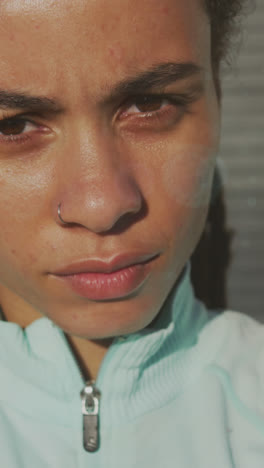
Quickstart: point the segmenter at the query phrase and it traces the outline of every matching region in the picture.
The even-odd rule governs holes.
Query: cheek
[[[200,210],[207,206],[210,195],[215,164],[216,154],[211,148],[207,148],[199,145],[184,145],[175,149],[161,166],[160,177],[162,187],[169,203],[185,206],[187,209]]]
[[[24,274],[26,269],[31,269],[37,261],[36,254],[34,254],[34,248],[35,240],[41,227],[40,213],[42,208],[41,197],[47,195],[41,182],[40,177],[28,177],[22,170],[16,169],[9,170],[2,165],[0,168],[0,214],[1,218],[0,241],[0,271],[1,275],[7,275],[7,271],[13,271],[17,270]]]
[[[200,211],[206,209],[209,201],[217,153],[219,148],[220,120],[220,114],[212,82],[206,93],[204,99],[195,104],[190,114],[186,116],[172,132],[159,140],[148,140],[145,147],[138,147],[140,158],[135,158],[138,162],[137,175],[150,201],[154,199],[156,204],[165,205],[164,209],[176,210],[180,208],[189,211]]]
[[[177,255],[182,248],[186,258],[189,256],[197,243],[203,229],[210,201],[216,154],[213,150],[207,147],[196,145],[185,145],[181,147],[179,145],[161,167],[160,176],[160,183],[164,196],[164,211],[167,210],[167,219],[170,226],[172,244],[175,245]]]
[[[167,264],[162,266],[167,270],[169,275],[175,275],[175,268],[182,266],[190,256],[198,241],[204,226],[209,204],[216,157],[216,149],[202,144],[191,145],[185,144],[175,144],[170,148],[159,148],[154,158],[155,164],[150,162],[138,165],[138,172],[148,203],[149,211],[150,231],[157,234],[154,237],[159,239],[164,248],[167,252],[166,259]]]
[[[135,172],[143,193],[150,208],[160,209],[174,212],[179,209],[189,211],[199,211],[207,207],[209,201],[216,159],[217,149],[199,144],[194,145],[182,144],[175,144],[171,147],[155,148],[155,151],[145,152],[144,156],[133,166]]]
[[[33,269],[37,259],[36,256],[31,248],[30,238],[27,242],[26,239],[30,236],[26,236],[24,232],[19,231],[20,235],[17,235],[17,230],[13,228],[13,233],[10,229],[6,230],[1,228],[0,243],[0,283],[2,278],[4,282],[10,278],[14,278],[18,274],[23,278]]]
[[[24,190],[20,190],[15,183],[0,183],[1,195],[0,205],[1,221],[1,230],[0,234],[1,252],[4,254],[8,252],[11,254],[17,255],[20,246],[20,249],[24,242],[24,237],[29,225],[29,217],[31,202]]]

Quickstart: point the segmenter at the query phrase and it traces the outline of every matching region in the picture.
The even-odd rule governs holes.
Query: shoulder
[[[207,370],[215,376],[227,393],[232,401],[236,401],[239,408],[244,407],[261,417],[264,431],[264,325],[252,318],[241,313],[230,311],[226,311],[218,317],[215,317],[208,325],[208,330],[204,332],[217,333],[219,329],[222,336],[221,344],[218,348],[213,360]]]
[[[232,367],[239,367],[241,363],[244,366],[248,364],[254,365],[259,364],[257,360],[263,358],[264,346],[264,325],[252,318],[242,313],[231,311],[224,311],[219,317],[215,316],[213,320],[209,323],[209,328],[211,328],[211,332],[219,328],[221,330],[223,341],[222,346],[217,357],[217,361],[220,365]],[[264,363],[263,361],[261,367],[263,367]]]

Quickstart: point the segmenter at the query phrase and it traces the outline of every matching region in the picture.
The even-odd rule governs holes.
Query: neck
[[[80,369],[86,381],[91,380],[96,380],[102,361],[108,349],[113,342],[113,338],[106,339],[100,340],[90,340],[73,336],[65,335],[78,363]]]

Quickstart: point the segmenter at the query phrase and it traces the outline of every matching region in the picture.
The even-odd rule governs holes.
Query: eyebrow
[[[154,88],[164,87],[174,82],[186,79],[201,74],[203,68],[192,62],[174,63],[176,62],[167,62],[155,65],[146,71],[137,73],[136,75],[125,79],[115,85],[102,100],[106,103],[108,103],[127,96],[142,93]],[[5,109],[21,109],[33,112],[59,113],[64,110],[62,105],[59,101],[47,97],[35,96],[22,92],[2,90],[0,88],[0,108]]]
[[[32,96],[28,94],[15,91],[8,91],[0,89],[0,108],[5,109],[29,109],[34,112],[34,111],[41,112],[49,112],[56,113],[62,110],[62,106],[55,100],[46,97]]]
[[[110,101],[130,95],[139,94],[155,88],[162,88],[177,81],[185,80],[192,77],[202,75],[203,70],[204,69],[197,64],[192,62],[174,63],[176,62],[168,62],[155,65],[148,70],[140,73],[133,77],[124,80],[115,85],[106,101]]]

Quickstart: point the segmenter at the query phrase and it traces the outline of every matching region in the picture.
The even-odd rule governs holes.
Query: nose
[[[106,233],[119,225],[121,220],[125,219],[126,215],[135,215],[141,212],[143,204],[143,199],[141,191],[136,179],[127,160],[108,140],[103,142],[101,137],[100,143],[96,145],[82,145],[86,150],[79,150],[77,155],[75,145],[75,154],[70,163],[64,165],[61,178],[60,196],[57,204],[61,204],[60,210],[62,218],[64,222],[77,224],[86,228],[95,233]]]

